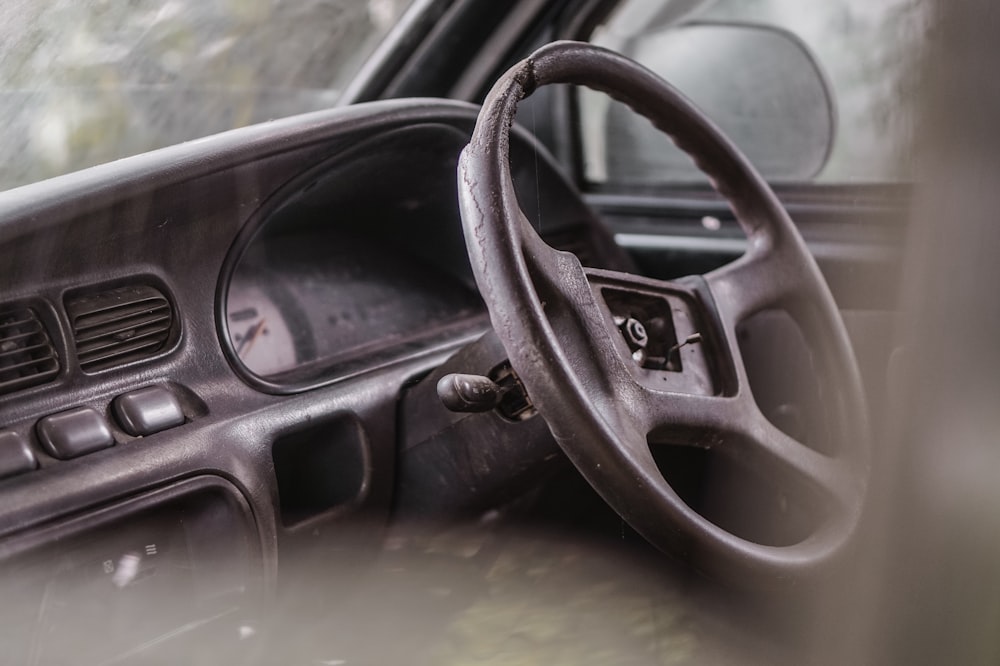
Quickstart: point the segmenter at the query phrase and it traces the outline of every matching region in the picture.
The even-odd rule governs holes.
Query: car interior
[[[801,663],[823,616],[810,592],[850,565],[893,389],[901,261],[911,188],[898,182],[819,183],[768,174],[773,141],[746,148],[662,77],[626,58],[643,50],[595,37],[616,9],[616,2],[416,1],[332,108],[272,119],[0,192],[0,639],[6,663],[500,663],[531,654],[534,663]],[[693,160],[707,180],[664,158],[681,176],[668,187],[616,177],[612,162],[645,151],[645,117]],[[626,151],[610,130],[604,147],[585,146],[576,131],[592,112],[574,86],[587,86],[617,101],[600,113],[638,143]],[[584,156],[606,150],[611,175],[598,182]],[[799,156],[825,163],[831,150],[825,139]]]

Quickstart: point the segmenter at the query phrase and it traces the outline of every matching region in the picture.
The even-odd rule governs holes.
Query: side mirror
[[[835,103],[825,75],[809,48],[792,33],[768,26],[732,23],[698,22],[637,34],[619,49],[657,73],[694,101],[744,152],[766,179],[804,181],[813,178],[826,163],[833,143],[836,119]],[[589,130],[585,143],[596,137],[604,150],[586,146],[587,169],[590,179],[628,185],[650,185],[673,181],[689,182],[705,180],[689,159],[646,121],[618,103],[606,105],[603,127],[585,117],[594,110],[583,109],[585,125]],[[593,173],[595,157],[605,167],[605,174]]]

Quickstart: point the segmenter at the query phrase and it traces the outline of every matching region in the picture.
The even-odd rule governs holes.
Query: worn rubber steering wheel
[[[587,44],[563,41],[545,46],[504,73],[486,98],[469,145],[462,152],[458,173],[461,213],[472,266],[494,328],[530,398],[566,455],[608,504],[653,545],[679,555],[710,575],[765,584],[802,580],[827,570],[848,547],[859,524],[869,473],[870,445],[867,413],[858,368],[843,323],[829,289],[793,223],[765,181],[731,141],[687,99],[652,72],[619,54]],[[577,84],[604,91],[649,119],[693,159],[731,206],[750,243],[745,256],[704,276],[667,283],[625,273],[584,268],[574,255],[551,248],[539,238],[517,203],[509,165],[509,133],[519,101],[541,86],[553,83]],[[713,448],[769,481],[800,491],[821,508],[809,532],[792,544],[770,545],[743,538],[705,518],[682,500],[660,472],[649,445],[657,437],[679,444]],[[820,453],[786,434],[763,415],[752,395],[737,341],[737,324],[754,313],[771,308],[784,310],[796,321],[810,345],[834,453]],[[631,311],[641,311],[660,323],[645,333],[651,346],[658,335],[672,342],[698,332],[702,343],[663,352],[653,364],[623,325]]]

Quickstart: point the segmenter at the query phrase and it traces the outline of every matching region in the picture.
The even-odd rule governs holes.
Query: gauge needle
[[[245,353],[249,352],[253,344],[263,331],[267,319],[262,319],[250,328],[243,337],[236,349],[237,356],[243,358]]]

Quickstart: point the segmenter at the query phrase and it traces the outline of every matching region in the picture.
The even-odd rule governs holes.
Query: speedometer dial
[[[234,351],[247,369],[259,376],[271,376],[296,367],[297,359],[294,338],[280,310],[261,288],[249,287],[241,289],[230,289],[227,302],[227,318],[230,340]]]

